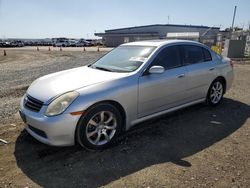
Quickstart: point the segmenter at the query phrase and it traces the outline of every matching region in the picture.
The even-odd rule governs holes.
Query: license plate
[[[25,113],[24,115],[20,109],[19,112],[20,116],[24,122],[25,124],[26,122],[26,118]]]

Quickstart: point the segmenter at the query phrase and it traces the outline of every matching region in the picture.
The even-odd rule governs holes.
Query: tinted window
[[[212,61],[212,58],[210,53],[207,49],[203,48],[204,60],[205,61]]]
[[[185,64],[193,64],[197,63],[204,62],[203,53],[203,51],[201,47],[192,45],[184,45],[183,48],[184,49],[183,54],[184,52],[183,57],[183,59]]]
[[[172,46],[164,49],[157,55],[156,59],[155,59],[153,64],[156,65],[162,66],[166,69],[169,69],[181,66],[181,62],[180,55],[179,47],[177,46]]]

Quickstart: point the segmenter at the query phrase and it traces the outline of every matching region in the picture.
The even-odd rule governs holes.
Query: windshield
[[[146,46],[121,46],[116,48],[101,58],[95,63],[90,67],[106,71],[117,72],[131,72],[136,70],[137,69],[144,63],[155,48],[156,47]]]

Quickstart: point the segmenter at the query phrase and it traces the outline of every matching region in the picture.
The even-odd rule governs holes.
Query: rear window
[[[202,47],[191,45],[185,45],[183,46],[184,52],[183,56],[184,64],[194,64],[204,62],[203,49]]]

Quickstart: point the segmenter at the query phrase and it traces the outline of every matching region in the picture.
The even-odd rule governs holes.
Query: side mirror
[[[153,66],[149,69],[149,73],[152,74],[160,74],[164,72],[165,71],[164,67],[160,66]]]

